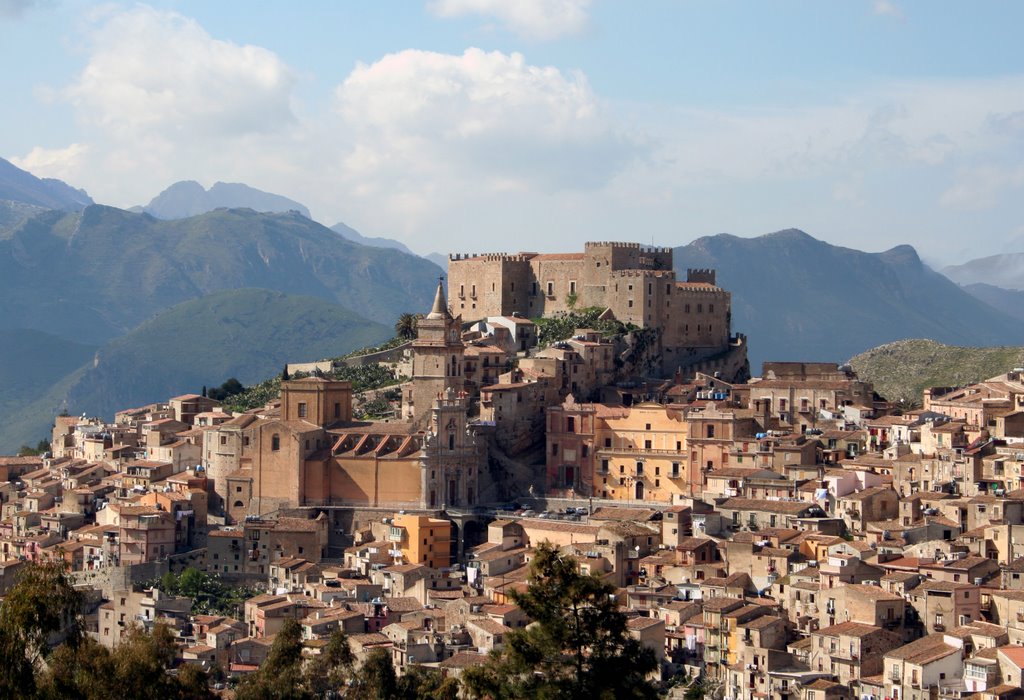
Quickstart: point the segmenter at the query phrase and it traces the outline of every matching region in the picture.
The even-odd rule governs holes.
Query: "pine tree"
[[[535,623],[524,629],[514,631],[507,637],[505,647],[483,666],[466,670],[462,681],[471,697],[498,700],[526,697],[539,698],[598,698],[610,700],[624,698],[655,698],[656,690],[646,677],[658,667],[653,651],[644,647],[628,633],[626,616],[618,610],[613,595],[616,588],[596,576],[581,574],[574,559],[562,556],[553,546],[541,544],[532,563],[528,589],[522,593],[512,593],[513,600]]]

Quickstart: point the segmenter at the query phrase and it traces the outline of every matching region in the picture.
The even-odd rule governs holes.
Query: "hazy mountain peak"
[[[259,212],[279,212],[297,211],[307,218],[311,218],[309,210],[302,204],[283,196],[262,191],[241,183],[231,183],[217,182],[207,191],[200,183],[190,180],[175,182],[158,195],[141,210],[157,218],[164,219],[188,218],[221,208],[247,208]]]
[[[49,178],[39,178],[0,157],[0,200],[4,200],[46,208],[70,211],[79,210],[94,202],[85,191],[74,188],[60,180]]]

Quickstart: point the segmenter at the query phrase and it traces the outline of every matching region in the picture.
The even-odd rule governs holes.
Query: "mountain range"
[[[875,346],[906,338],[928,338],[948,344],[971,345],[1024,345],[1024,323],[970,295],[951,280],[922,263],[913,247],[903,245],[881,253],[867,253],[826,243],[794,228],[750,239],[724,234],[701,238],[673,251],[678,276],[683,279],[687,268],[716,268],[718,284],[732,293],[732,328],[747,335],[752,369],[756,374],[763,360],[842,361]]]

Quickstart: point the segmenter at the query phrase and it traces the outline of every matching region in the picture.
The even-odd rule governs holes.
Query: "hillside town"
[[[1017,368],[975,385],[928,388],[912,408],[888,402],[846,365],[780,359],[750,371],[746,337],[732,328],[731,297],[708,268],[675,278],[671,249],[588,242],[583,253],[451,255],[447,277],[420,309],[413,340],[365,358],[405,377],[386,416],[360,420],[351,382],[331,378],[322,362],[289,365],[277,399],[240,413],[199,392],[105,416],[58,415],[46,454],[0,458],[0,597],[33,562],[62,561],[83,596],[88,636],[113,649],[133,627],[167,626],[176,644],[178,660],[235,679],[257,672],[286,621],[299,623],[305,654],[315,658],[335,630],[344,630],[357,664],[385,649],[399,675],[423,666],[455,679],[503,647],[510,633],[532,624],[513,596],[526,588],[531,562],[542,543],[611,585],[631,636],[656,656],[651,682],[678,698],[697,681],[709,698],[786,700],[999,700],[1024,696],[1024,369]],[[164,584],[190,569],[249,594],[231,608],[212,611]],[[543,319],[571,319],[579,309],[598,309],[599,328],[572,328],[564,338],[543,338]]]

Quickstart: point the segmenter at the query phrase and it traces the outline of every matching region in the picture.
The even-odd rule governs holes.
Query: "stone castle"
[[[662,373],[670,373],[682,367],[718,371],[740,380],[746,366],[746,338],[731,333],[731,293],[717,286],[713,269],[689,269],[685,282],[676,279],[671,248],[648,248],[636,243],[608,242],[587,242],[583,253],[540,254],[527,252],[474,255],[449,255],[449,294],[454,312],[469,320],[497,316],[520,316],[535,318],[587,307],[600,307],[620,322],[657,330]]]

